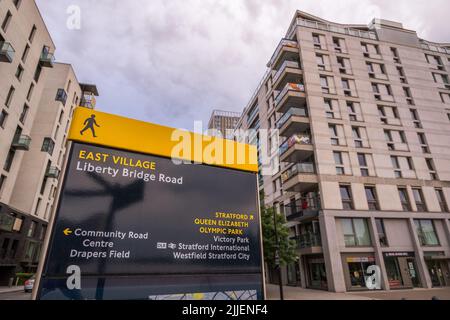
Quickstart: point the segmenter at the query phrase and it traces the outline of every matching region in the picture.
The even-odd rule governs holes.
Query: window
[[[408,104],[410,105],[414,105],[414,103],[411,92],[410,88],[406,87],[403,87],[403,90]]]
[[[5,106],[9,108],[11,104],[15,91],[15,88],[12,86],[11,86],[8,92],[5,103]]]
[[[400,79],[400,82],[406,84],[407,82],[406,75],[405,77],[404,69],[402,67],[398,67],[396,68]]]
[[[342,79],[342,84],[344,92],[345,95],[347,96],[351,96],[351,92],[350,83],[348,79]]]
[[[41,150],[42,152],[46,152],[50,155],[54,154],[53,153],[55,143],[54,142],[51,138],[47,137],[45,138],[44,139],[43,144]]]
[[[445,198],[444,194],[442,189],[435,189],[437,198],[440,205],[441,211],[444,212],[450,212],[447,204]]]
[[[419,241],[422,246],[438,246],[439,244],[439,240],[437,236],[434,224],[432,220],[414,220],[416,226],[416,230],[418,235]]]
[[[61,124],[62,123],[63,115],[64,117],[64,112],[65,111],[61,110],[58,120],[58,123]]]
[[[340,192],[343,208],[345,210],[353,210],[353,203],[351,191],[351,187],[348,185],[340,185]]]
[[[325,65],[324,56],[322,55],[317,54],[316,57],[317,62],[319,70],[324,71],[325,71],[326,67]]]
[[[396,48],[392,48],[392,46],[390,49],[393,56],[393,58],[394,62],[399,63],[400,63],[400,59],[399,57],[398,50]]]
[[[422,190],[419,188],[413,188],[412,190],[415,203],[416,203],[417,211],[422,212],[428,211],[427,210],[424,200]]]
[[[328,99],[325,99],[324,102],[325,109],[327,118],[334,119],[335,117],[335,113],[334,113],[332,100]]]
[[[325,76],[321,76],[320,79],[322,90],[323,93],[330,93],[330,91],[327,77]]]
[[[366,62],[367,68],[369,73],[373,73],[375,72],[374,69],[373,64],[369,62]]]
[[[34,85],[32,82],[31,84],[28,91],[27,96],[27,100],[29,101],[31,100],[34,89]]]
[[[363,146],[363,142],[361,138],[360,128],[358,127],[352,127],[352,134],[354,139],[355,147],[358,148],[362,148]]]
[[[421,132],[417,133],[419,142],[421,144],[422,152],[425,153],[430,153],[426,140],[425,135],[424,133],[419,133]]]
[[[391,160],[394,170],[395,179],[396,178],[402,178],[402,173],[398,158],[397,156],[391,156]]]
[[[403,210],[404,211],[412,211],[409,198],[408,193],[406,188],[401,188],[399,187],[398,189],[399,195],[401,202]]]
[[[338,145],[340,144],[339,141],[337,129],[336,125],[332,124],[330,124],[329,127],[331,138],[331,145]]]
[[[37,225],[37,222],[33,221],[32,220],[28,230],[27,235],[27,237],[34,237]]]
[[[358,119],[357,115],[355,111],[355,104],[352,102],[348,101],[346,104],[347,106],[347,110],[349,114],[349,117],[350,121],[358,121]]]
[[[341,152],[333,152],[334,160],[335,160],[336,170],[337,175],[344,175],[345,173],[344,164],[342,154]]]
[[[25,48],[21,58],[22,62],[24,62],[25,63],[27,59],[29,52],[30,48],[31,47],[27,44]]]
[[[369,210],[379,210],[379,207],[375,187],[371,186],[365,186],[365,190],[366,196],[368,203]]]
[[[361,176],[366,177],[370,176],[369,175],[369,171],[366,156],[366,154],[360,153],[357,154],[357,155],[360,168],[361,174]]]
[[[386,247],[388,246],[388,242],[387,239],[384,225],[384,221],[381,219],[375,219],[377,229],[378,237],[380,244],[382,247]]]
[[[18,80],[21,81],[23,75],[24,69],[20,64],[19,64],[17,68],[16,73],[15,75]]]
[[[6,181],[6,177],[5,175],[1,175],[0,178],[0,195],[3,188],[3,184],[4,185]]]
[[[12,16],[11,11],[10,13],[9,9],[4,19],[1,27],[4,32],[6,32],[11,20]]]
[[[0,114],[0,127],[3,128],[5,127],[6,122],[8,115],[8,114],[5,110],[1,110],[3,111]]]
[[[35,25],[33,25],[33,26],[28,39],[30,43],[32,43],[34,39],[37,29]]]
[[[426,158],[425,160],[429,171],[430,177],[433,180],[438,180],[437,173],[436,175],[436,170],[434,164],[433,159],[429,158]]]
[[[343,51],[343,49],[342,45],[345,41],[344,39],[336,38],[338,37],[333,37],[333,41],[335,52],[340,53],[344,52]]]
[[[368,226],[366,219],[340,219],[342,227],[344,237],[345,247],[366,246],[370,246],[371,244],[370,234]]]
[[[9,172],[11,168],[14,158],[15,154],[15,150],[12,148],[11,148],[8,153],[7,155],[3,169],[7,172]]]
[[[27,115],[28,115],[29,108],[27,104],[24,104],[22,111],[22,113],[20,115],[19,121],[23,124],[25,123]]]
[[[380,93],[379,89],[378,84],[374,83],[372,83],[372,89],[374,93],[378,94]]]
[[[40,78],[40,76],[42,72],[42,68],[41,64],[38,64],[35,71],[34,78],[35,82],[38,82]]]
[[[317,49],[321,49],[321,45],[320,36],[317,34],[313,34],[313,39],[314,47]]]
[[[17,10],[18,9],[19,9],[21,2],[21,0],[13,0],[13,3]]]
[[[416,109],[410,109],[411,118],[412,118],[414,125],[415,128],[422,128],[422,126]]]

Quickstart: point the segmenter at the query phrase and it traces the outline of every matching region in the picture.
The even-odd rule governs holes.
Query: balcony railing
[[[44,50],[41,54],[40,58],[40,62],[42,66],[52,68],[55,61],[55,57],[53,53],[47,52]]]
[[[315,174],[315,168],[314,163],[297,163],[284,172],[283,171],[282,177],[282,181],[284,182],[299,174]]]
[[[304,134],[294,134],[289,138],[281,145],[279,149],[280,151],[280,155],[284,154],[287,150],[296,144],[305,145],[310,145],[312,144],[310,135]]]
[[[80,105],[83,107],[89,108],[90,109],[94,109],[96,105],[96,99],[94,94],[86,93],[84,93],[82,97]]]
[[[298,43],[295,41],[287,39],[282,39],[278,45],[274,53],[271,58],[268,66],[270,67],[273,66],[275,58],[278,56],[284,46],[285,47],[298,48]]]
[[[303,249],[315,247],[320,247],[322,246],[320,234],[316,234],[310,233],[311,234],[306,234],[300,235],[294,238],[297,244],[298,249]]]
[[[446,54],[450,55],[450,49],[446,48],[440,47],[436,45],[424,43],[421,43],[422,50],[423,49],[432,51]]]
[[[371,31],[366,31],[355,29],[345,27],[341,27],[336,25],[319,22],[300,18],[297,17],[296,24],[291,26],[290,30],[287,32],[290,37],[294,31],[296,26],[306,27],[325,31],[332,32],[352,36],[373,40],[377,40],[377,36],[375,32]]]
[[[0,61],[5,62],[11,63],[12,62],[14,57],[15,51],[11,44],[8,42],[0,42]]]
[[[279,78],[285,70],[287,68],[289,68],[300,69],[300,65],[299,62],[295,61],[285,61],[278,70],[273,77],[273,83],[276,83]]]
[[[29,136],[25,135],[16,135],[11,146],[17,150],[29,150],[30,145],[31,143],[31,139]]]
[[[65,90],[61,88],[59,88],[57,92],[56,99],[56,100],[62,102],[64,106],[65,105],[67,100],[67,94]]]
[[[303,84],[291,83],[287,83],[283,89],[277,96],[275,100],[275,105],[279,105],[278,104],[284,97],[289,91],[301,92],[305,92],[305,88]]]
[[[57,167],[53,166],[52,166],[48,168],[45,175],[46,177],[51,178],[58,179],[59,175],[60,175],[60,171]]]
[[[291,108],[278,120],[277,124],[277,128],[279,129],[293,116],[304,117],[308,117],[308,113],[306,108]]]

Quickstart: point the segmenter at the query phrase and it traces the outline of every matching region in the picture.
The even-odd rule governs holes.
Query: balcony
[[[272,79],[274,90],[282,90],[287,83],[297,83],[303,81],[302,72],[301,67],[300,69],[300,64],[297,59],[296,61],[285,61],[274,75]]]
[[[43,50],[43,51],[41,54],[39,62],[40,62],[41,66],[46,67],[53,68],[53,63],[54,65],[55,59],[54,54],[49,52],[45,50]]]
[[[94,94],[88,93],[85,92],[82,97],[81,101],[80,106],[90,109],[95,109],[96,103],[96,99]]]
[[[62,102],[64,106],[66,104],[67,98],[67,94],[65,90],[60,88],[59,90],[58,88],[57,94],[55,100],[58,101]]]
[[[3,62],[11,63],[13,60],[15,52],[14,48],[13,48],[9,42],[0,42],[0,61]]]
[[[22,135],[16,135],[13,141],[12,146],[14,149],[19,150],[23,150],[28,151],[31,143],[31,139],[29,136],[20,134]]]
[[[291,136],[297,132],[304,132],[308,130],[310,126],[310,121],[306,106],[302,108],[291,108],[279,119],[277,123],[277,127],[280,131],[280,136],[287,137]]]
[[[48,168],[45,175],[47,178],[58,179],[60,174],[60,170],[56,167],[54,166],[52,166]]]
[[[309,251],[311,252],[304,252],[307,253],[318,253],[322,252],[322,240],[320,234],[312,233],[307,233],[298,236],[294,238],[297,244],[297,249],[301,250]]]
[[[305,88],[303,84],[297,83],[287,83],[283,89],[276,97],[274,104],[277,112],[285,113],[289,109],[293,107],[304,107],[306,104],[306,99]]]
[[[301,162],[310,157],[313,156],[313,148],[311,138],[309,134],[299,133],[301,134],[294,134],[289,138],[281,145],[279,149],[280,153],[280,162],[289,162],[294,163]]]
[[[278,45],[267,66],[268,67],[273,69],[278,70],[281,64],[286,60],[299,60],[299,47],[297,42],[292,40],[286,39],[282,39]]]
[[[283,189],[287,192],[309,192],[313,190],[317,189],[318,179],[315,169],[314,163],[306,162],[302,162],[294,165],[281,174],[281,179],[282,177]]]

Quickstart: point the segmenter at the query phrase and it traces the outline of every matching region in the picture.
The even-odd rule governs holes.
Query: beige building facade
[[[208,125],[208,129],[216,130],[221,133],[222,137],[226,138],[230,137],[230,132],[232,133],[238,122],[241,116],[241,114],[237,112],[228,111],[222,110],[213,110]]]
[[[44,238],[60,176],[61,167],[66,151],[66,137],[74,106],[82,105],[91,108],[95,108],[95,97],[98,93],[95,85],[80,84],[70,64],[55,63],[54,55],[55,46],[34,1],[0,1],[0,10],[0,162],[0,285],[4,285],[19,272],[35,272],[38,263],[41,243]]]
[[[420,287],[428,288],[450,286],[450,83],[450,44],[439,44],[420,39],[415,31],[405,29],[401,23],[375,19],[368,25],[338,25],[298,10],[286,35],[280,42],[269,62],[267,71],[239,121],[238,129],[272,129],[269,134],[257,138],[257,144],[267,144],[265,157],[273,174],[261,176],[260,185],[265,194],[264,203],[285,214],[292,238],[297,244],[298,262],[286,268],[283,281],[292,285],[338,292],[368,289],[366,281],[372,273],[368,267],[378,265],[380,280],[374,283],[384,290]],[[277,282],[275,273],[270,277]]]

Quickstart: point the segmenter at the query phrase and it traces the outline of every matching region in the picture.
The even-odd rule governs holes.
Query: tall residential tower
[[[450,285],[450,85],[450,44],[433,43],[419,38],[416,32],[404,28],[401,23],[375,19],[368,25],[346,25],[330,22],[297,10],[285,37],[280,42],[269,62],[267,72],[241,117],[238,128],[280,129],[258,144],[265,143],[274,175],[261,177],[266,203],[286,215],[292,238],[296,240],[299,261],[287,268],[284,281],[292,285],[341,292],[355,290],[366,290],[365,279],[369,265],[379,265],[381,273],[381,288],[385,290],[418,287],[430,288]]]
[[[94,85],[79,84],[71,65],[56,63],[53,55],[55,47],[37,7],[35,1],[18,1],[6,0],[0,2],[0,199],[0,285],[7,285],[17,272],[35,272],[39,260],[40,249],[46,230],[54,200],[64,156],[66,152],[66,136],[74,107],[80,105],[91,108],[95,107],[95,96],[99,93]]]

